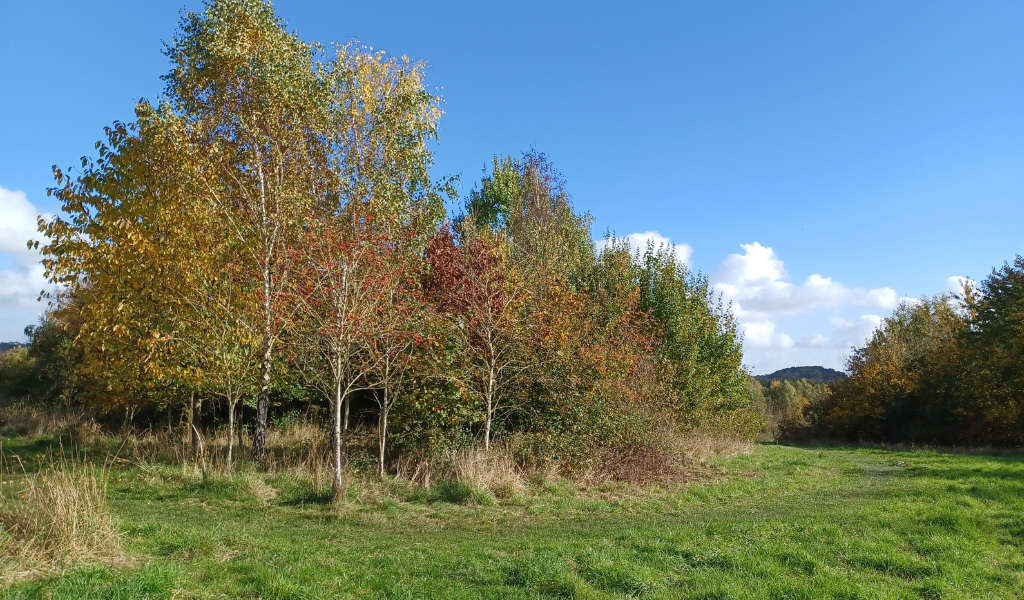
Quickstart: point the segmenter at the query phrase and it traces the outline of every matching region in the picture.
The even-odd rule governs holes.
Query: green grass
[[[247,598],[278,599],[351,598],[706,598],[1024,598],[1024,461],[1018,458],[843,448],[802,448],[762,445],[751,455],[716,462],[718,477],[673,489],[638,490],[618,485],[583,491],[568,485],[551,485],[529,496],[502,501],[487,497],[459,505],[475,493],[455,486],[427,493],[396,489],[370,504],[355,500],[340,507],[329,505],[322,491],[298,480],[247,473],[232,478],[183,475],[181,467],[122,467],[110,471],[109,498],[115,519],[125,533],[124,548],[138,559],[126,568],[86,567],[47,579],[20,583],[0,592],[0,598]],[[3,451],[8,455],[29,441],[6,439]]]

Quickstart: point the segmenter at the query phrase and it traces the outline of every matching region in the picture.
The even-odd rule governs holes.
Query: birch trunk
[[[239,452],[244,452],[243,426],[244,420],[244,404],[240,402],[236,401],[238,415],[237,416],[237,440]]]
[[[235,404],[229,394],[228,403],[229,410],[228,413],[228,421],[229,427],[227,455],[227,465],[229,472],[232,468],[233,454],[235,423]]]
[[[201,456],[202,451],[201,442],[199,431],[201,427],[201,411],[202,399],[197,397],[194,391],[191,395],[191,417],[190,421],[191,435],[191,444],[193,457],[198,460]]]
[[[379,434],[379,475],[383,478],[385,474],[385,469],[384,464],[388,414],[389,410],[389,405],[388,388],[385,384],[383,391],[384,397],[384,401],[381,408],[378,426]]]
[[[263,355],[261,363],[261,372],[256,421],[253,440],[252,456],[253,462],[262,462],[265,454],[265,440],[269,400],[269,390],[271,377],[272,339],[269,331],[270,327],[269,315],[265,327],[265,334],[263,342]]]
[[[343,493],[342,463],[341,434],[341,409],[343,401],[341,379],[337,377],[335,383],[335,397],[333,401],[332,412],[331,450],[332,458],[332,494],[335,499],[341,498]]]

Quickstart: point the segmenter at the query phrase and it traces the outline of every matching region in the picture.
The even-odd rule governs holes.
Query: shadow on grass
[[[84,458],[84,454],[73,442],[70,436],[59,436],[45,435],[31,438],[16,437],[0,440],[0,464],[4,471],[13,473],[23,470],[30,473],[34,472],[55,462],[67,459],[79,460]]]
[[[811,450],[859,451],[868,450],[878,450],[896,453],[931,453],[942,455],[979,456],[998,458],[1003,458],[1013,461],[1024,461],[1024,448],[1002,448],[987,446],[973,447],[943,446],[920,444],[863,442],[854,443],[825,440],[804,441],[760,442],[756,444],[766,446],[780,446]]]
[[[308,505],[321,506],[330,505],[333,501],[333,495],[329,489],[316,489],[309,487],[304,489],[290,490],[286,498],[278,502],[279,505],[290,507],[300,507]]]

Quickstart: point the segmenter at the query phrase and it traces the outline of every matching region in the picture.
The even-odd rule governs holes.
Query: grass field
[[[1,598],[261,598],[266,599],[375,598],[1024,598],[1024,462],[1021,458],[843,448],[803,448],[761,445],[751,454],[709,463],[703,480],[667,489],[640,489],[611,485],[590,489],[551,483],[505,502],[485,496],[466,503],[468,492],[455,486],[436,486],[428,493],[399,488],[383,494],[354,488],[350,504],[330,505],[321,491],[297,479],[248,473],[206,478],[178,467],[124,466],[108,470],[108,500],[128,558],[115,566],[86,566],[58,575],[17,582],[0,591]],[[29,457],[46,451],[48,439],[4,438],[3,453]],[[5,492],[12,495],[19,481],[7,480]]]

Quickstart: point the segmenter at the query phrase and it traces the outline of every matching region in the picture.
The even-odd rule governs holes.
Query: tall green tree
[[[668,365],[679,414],[696,426],[712,414],[740,409],[746,406],[746,374],[742,367],[742,347],[736,321],[729,308],[716,297],[706,276],[693,274],[686,266],[678,261],[673,246],[649,244],[639,256],[638,283],[640,292],[639,309],[650,315],[657,329],[660,340],[659,351]]]
[[[532,151],[518,159],[494,156],[491,172],[482,177],[479,187],[472,190],[465,203],[465,213],[461,221],[470,223],[478,230],[487,229],[501,234],[509,241],[512,251],[510,258],[523,273],[524,280],[536,287],[539,297],[543,298],[546,283],[564,279],[577,286],[596,260],[590,232],[592,216],[575,212],[562,175],[543,153]]]

